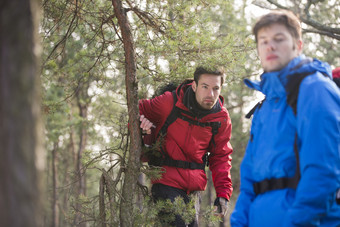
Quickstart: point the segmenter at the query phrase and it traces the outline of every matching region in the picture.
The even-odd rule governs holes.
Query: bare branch
[[[336,40],[340,40],[340,35],[334,34],[329,32],[323,31],[312,29],[303,29],[303,32],[306,33],[313,33],[322,35],[327,36],[331,38],[338,39]]]
[[[289,10],[290,9],[282,5],[275,1],[271,0],[267,0],[268,2],[276,6],[281,9]]]
[[[46,59],[45,62],[47,62],[55,51],[61,44],[65,44],[66,41],[70,36],[75,29],[75,26],[73,27],[74,22],[76,21],[78,10],[78,0],[76,0],[75,6],[75,10],[73,16],[73,17],[70,23],[66,33],[63,37],[54,47]]]
[[[329,36],[328,34],[332,33],[339,34],[340,34],[340,28],[335,28],[324,25],[318,22],[312,18],[310,14],[309,9],[313,1],[309,0],[304,10],[304,15],[305,13],[306,17],[300,16],[301,21],[306,24],[311,26],[314,28],[323,32],[325,32],[325,35]]]
[[[303,11],[303,13],[295,12],[297,10],[293,10],[293,8],[289,8],[284,6],[273,0],[268,0],[266,1],[270,3],[281,9],[289,10],[299,15],[300,17],[301,22],[302,22],[314,28],[313,30],[309,29],[308,32],[311,32],[316,33],[330,37],[339,40],[340,30],[340,28],[336,28],[329,26],[323,24],[313,19],[310,13],[310,8],[312,5],[324,1],[322,0],[308,0]]]
[[[143,11],[136,7],[131,5],[130,1],[127,0],[127,2],[131,8],[128,10],[130,10],[136,13],[137,16],[142,20],[144,24],[149,26],[153,28],[158,32],[162,33],[163,34],[165,33],[160,27],[153,19],[153,16],[148,12]]]

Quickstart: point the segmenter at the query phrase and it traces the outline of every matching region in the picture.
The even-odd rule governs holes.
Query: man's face
[[[221,76],[215,75],[206,74],[202,74],[197,85],[195,81],[192,85],[192,88],[195,93],[196,100],[199,105],[204,109],[212,109],[219,97],[221,90]]]
[[[302,49],[302,40],[295,40],[284,25],[280,24],[273,24],[271,25],[260,29],[257,34],[257,48],[261,63],[262,66],[265,72],[278,71],[287,66],[290,61],[301,53]]]

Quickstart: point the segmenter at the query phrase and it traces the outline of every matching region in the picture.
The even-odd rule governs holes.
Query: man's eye
[[[265,45],[269,42],[266,40],[262,41],[261,40],[260,45]]]

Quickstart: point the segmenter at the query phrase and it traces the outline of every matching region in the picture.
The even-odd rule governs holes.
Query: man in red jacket
[[[155,201],[169,199],[173,202],[176,197],[182,197],[187,204],[190,201],[189,196],[193,192],[205,190],[207,182],[207,177],[205,173],[206,154],[210,153],[208,162],[209,168],[212,172],[212,177],[216,193],[216,199],[214,205],[219,209],[216,214],[222,217],[226,214],[227,208],[227,201],[229,201],[232,191],[232,185],[230,173],[232,148],[229,142],[231,135],[231,121],[228,113],[226,109],[223,105],[224,99],[220,94],[224,78],[224,72],[220,70],[211,70],[199,66],[195,71],[193,80],[186,81],[176,88],[175,93],[167,92],[159,96],[149,100],[140,100],[139,104],[141,127],[146,133],[150,134],[153,127],[155,135],[159,133],[166,121],[168,126],[166,132],[163,144],[160,149],[161,155],[156,158],[156,165],[160,166],[165,170],[161,178],[152,182],[152,194]],[[167,118],[173,110],[174,107],[178,112],[176,119],[173,123],[168,123]],[[170,224],[177,226],[186,226],[180,215],[176,215],[176,220]],[[197,220],[192,222],[189,226],[193,226],[197,225]]]

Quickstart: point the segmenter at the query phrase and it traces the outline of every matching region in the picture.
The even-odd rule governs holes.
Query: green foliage
[[[144,146],[142,152],[142,157],[146,159],[145,160],[149,161],[149,158],[152,157],[161,158],[161,154],[159,151],[160,148],[164,141],[165,140],[161,139],[165,137],[161,136],[160,139],[159,139],[149,147],[148,146]],[[141,172],[145,174],[147,178],[151,180],[155,180],[160,179],[165,170],[161,167],[156,166],[142,165]]]
[[[139,31],[136,39],[137,61],[139,66],[138,77],[142,88],[152,85],[154,90],[158,83],[166,81],[180,81],[186,78],[192,78],[193,72],[198,65],[207,65],[222,66],[226,69],[228,77],[236,77],[240,71],[245,60],[246,52],[249,48],[249,42],[244,43],[243,37],[237,35],[241,29],[235,26],[223,26],[225,21],[239,23],[233,13],[233,8],[229,1],[210,1],[204,4],[200,1],[181,2],[171,3],[167,4],[167,11],[160,6],[160,9],[156,8],[152,8],[150,13],[155,17],[161,18],[161,25],[162,33],[148,30],[144,31],[142,26]],[[167,69],[162,68],[162,64],[168,65]],[[143,36],[148,33],[150,36]]]
[[[167,225],[175,220],[175,215],[181,215],[184,221],[189,224],[194,220],[195,216],[194,199],[186,205],[182,198],[177,197],[173,203],[169,200],[161,200],[154,203],[150,197],[145,199],[143,208],[138,212],[137,210],[136,225],[134,226],[163,226]]]
[[[57,192],[60,206],[59,219],[62,226],[71,226],[76,214],[82,214],[83,220],[90,219],[97,225],[99,216],[98,205],[98,187],[102,169],[107,169],[112,179],[111,198],[106,193],[106,219],[114,226],[119,226],[119,205],[125,165],[129,155],[128,119],[125,86],[125,59],[119,26],[115,17],[111,1],[95,0],[74,1],[60,0],[48,0],[43,3],[44,14],[40,29],[43,42],[42,81],[43,109],[46,128],[46,147],[49,153],[47,157],[50,168],[46,172],[48,188],[53,188],[52,169],[52,150],[55,155]],[[244,120],[244,114],[249,108],[249,102],[255,99],[253,93],[244,87],[242,80],[258,74],[260,65],[256,54],[254,41],[250,38],[249,25],[244,11],[246,0],[243,6],[234,7],[234,1],[216,0],[204,1],[200,0],[184,1],[133,0],[123,2],[132,29],[136,54],[138,86],[139,98],[150,98],[160,86],[171,81],[177,84],[187,78],[192,78],[195,68],[200,65],[223,66],[227,77],[222,93],[233,124],[233,129],[231,143],[234,149],[232,175],[234,186],[234,194],[231,203],[236,199],[239,186],[239,166],[247,143],[250,120]],[[162,208],[172,212],[182,212],[188,221],[193,217],[192,204],[187,206],[178,200],[175,206],[165,203],[153,205],[144,192],[137,192],[143,194],[138,204],[143,204],[136,209],[135,222],[142,226],[151,226],[159,224],[156,213]],[[305,54],[328,61],[333,65],[340,65],[338,53],[339,42],[323,36],[312,36],[305,32]],[[316,15],[328,25],[339,20],[339,8],[331,5],[332,0],[326,0],[324,4],[315,4],[311,9],[312,15]],[[75,167],[77,155],[82,139],[87,140],[81,162],[87,182],[86,195],[77,197],[78,172]],[[142,165],[141,170],[148,177],[144,185],[149,185],[149,180],[161,177],[162,169]],[[210,204],[204,204],[203,219],[211,223],[219,221],[211,215]],[[48,210],[46,227],[52,225],[52,208]],[[76,204],[83,204],[80,210],[71,209]]]
[[[340,57],[338,53],[340,46],[340,41],[326,36],[322,34],[318,34],[318,32],[310,27],[304,26],[303,33],[303,39],[305,43],[304,51],[306,55],[322,60],[327,62],[334,67],[340,66]],[[339,28],[340,20],[340,3],[337,1],[330,0],[326,0],[315,4],[312,4],[308,11],[311,17],[315,22],[319,23],[323,26],[328,26],[334,28]]]
[[[147,178],[151,180],[156,180],[161,178],[162,174],[163,172],[164,174],[164,169],[160,167],[152,166],[153,167],[146,165],[142,165],[141,172],[146,175]]]

